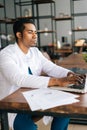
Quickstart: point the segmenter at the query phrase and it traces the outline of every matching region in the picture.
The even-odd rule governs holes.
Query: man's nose
[[[34,38],[37,38],[37,35],[34,31],[32,35]]]

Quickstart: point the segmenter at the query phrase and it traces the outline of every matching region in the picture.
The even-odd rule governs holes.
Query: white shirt
[[[48,83],[51,75],[53,77],[62,77],[66,76],[69,71],[69,70],[63,68],[56,65],[43,56],[41,52],[35,47],[31,47],[26,55],[21,50],[17,44],[16,42],[15,44],[7,46],[7,47],[2,50],[1,49],[0,56],[0,99],[1,99],[7,96],[21,87],[41,88],[46,88],[48,85]],[[10,114],[8,115],[9,121],[9,125],[13,130],[13,122],[16,115],[17,114]],[[49,77],[40,76],[42,71],[48,74],[49,76]],[[34,75],[30,75],[28,72],[28,68],[29,66],[31,70],[33,74]],[[48,117],[44,117],[47,119],[45,119],[46,121],[44,122],[49,122],[46,120],[49,120]]]
[[[41,88],[45,88],[49,85],[48,84],[50,77],[48,77],[40,76],[40,75],[42,71],[46,73],[50,76],[55,77],[62,77],[66,76],[69,70],[63,68],[58,66],[50,61],[42,55],[42,53],[35,47],[31,47],[26,55],[21,50],[17,44],[18,43],[14,43],[16,44],[10,45],[6,47],[2,50],[1,49],[0,56],[0,99],[4,98],[6,96],[15,91],[21,87]],[[28,67],[30,67],[33,74],[34,75],[30,75],[28,72]]]

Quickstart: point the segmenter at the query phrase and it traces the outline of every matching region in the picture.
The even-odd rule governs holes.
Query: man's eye
[[[28,31],[29,35],[30,34],[34,33],[32,31]]]
[[[37,32],[28,31],[29,34],[37,34]]]

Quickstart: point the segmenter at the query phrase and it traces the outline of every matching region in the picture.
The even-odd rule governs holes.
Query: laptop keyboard
[[[78,84],[80,85],[74,85],[68,87],[70,88],[79,89],[83,89],[85,84]]]
[[[83,89],[85,86],[85,80],[84,82],[78,85],[72,85],[67,88],[70,88],[79,89]]]

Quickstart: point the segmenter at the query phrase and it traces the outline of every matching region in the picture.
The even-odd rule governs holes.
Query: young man
[[[14,33],[16,40],[15,44],[7,46],[7,47],[3,49],[0,53],[0,99],[4,98],[5,97],[15,91],[21,87],[41,88],[46,88],[52,86],[63,86],[63,87],[69,84],[73,84],[80,83],[78,82],[82,79],[80,77],[69,71],[69,70],[56,65],[50,61],[46,59],[38,49],[38,48],[34,47],[36,46],[37,38],[37,33],[36,28],[32,20],[26,18],[24,19],[20,19],[15,22],[13,28]],[[27,114],[17,114],[17,115],[14,121],[14,130],[37,130],[37,126],[34,124],[34,120],[32,116]],[[52,122],[51,130],[67,130],[69,119],[67,118],[54,117],[53,121]],[[49,76],[40,76],[42,71],[46,73]]]

